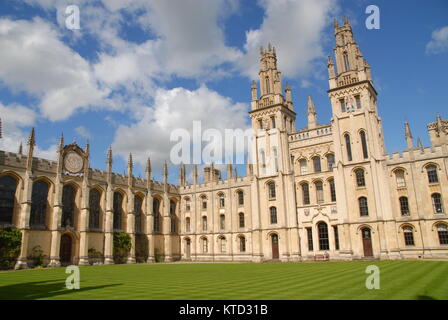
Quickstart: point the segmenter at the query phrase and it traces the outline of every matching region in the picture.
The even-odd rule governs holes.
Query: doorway
[[[61,265],[70,265],[72,262],[72,238],[69,234],[65,234],[61,236],[60,251],[60,259]]]
[[[278,240],[278,236],[277,234],[273,234],[271,237],[272,249],[272,259],[279,259],[279,249]]]
[[[362,238],[364,253],[364,257],[372,257],[373,255],[372,243],[371,234],[371,230],[368,228],[363,228],[362,231]]]

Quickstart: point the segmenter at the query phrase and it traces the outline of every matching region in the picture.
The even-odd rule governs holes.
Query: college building
[[[275,47],[260,48],[259,82],[251,85],[251,110],[249,114],[254,132],[252,160],[246,163],[246,176],[238,176],[235,167],[228,163],[225,176],[212,164],[204,167],[202,175],[194,165],[192,179],[188,182],[185,165],[180,166],[179,185],[168,184],[168,165],[164,165],[162,183],[152,179],[151,164],[148,158],[145,178],[134,177],[132,155],[128,159],[127,174],[113,173],[112,149],[107,152],[106,170],[97,170],[89,166],[89,144],[82,148],[75,143],[66,145],[61,137],[55,161],[34,157],[35,133],[33,129],[29,137],[27,151],[14,153],[0,150],[0,228],[14,226],[22,231],[22,246],[16,268],[27,267],[30,255],[37,246],[41,249],[49,266],[91,263],[90,252],[100,252],[106,265],[114,262],[114,232],[124,232],[130,235],[133,244],[126,262],[183,261],[276,261],[383,259],[448,259],[448,121],[434,114],[435,121],[427,125],[431,146],[423,146],[419,139],[415,146],[409,124],[405,122],[403,134],[407,144],[406,150],[388,155],[386,151],[381,118],[378,114],[377,95],[372,79],[370,66],[355,41],[349,21],[345,19],[341,26],[335,21],[335,38],[334,57],[328,57],[329,95],[332,111],[331,123],[319,124],[312,98],[308,98],[306,128],[297,129],[290,87],[283,89]]]

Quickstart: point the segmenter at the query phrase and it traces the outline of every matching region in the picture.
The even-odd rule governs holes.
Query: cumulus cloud
[[[170,148],[177,142],[169,143],[172,130],[182,128],[192,133],[193,121],[200,121],[202,129],[214,128],[222,132],[226,129],[239,128],[244,129],[248,127],[245,121],[248,106],[241,103],[234,103],[229,99],[206,87],[202,86],[196,90],[189,90],[182,88],[175,88],[170,90],[160,89],[156,92],[153,106],[145,108],[145,114],[141,120],[129,126],[121,125],[117,129],[113,145],[114,153],[126,158],[131,151],[136,161],[144,165],[148,155],[159,170],[164,160],[169,160]]]
[[[60,120],[68,118],[78,109],[83,109],[100,104],[108,96],[108,91],[99,87],[92,75],[92,71],[88,62],[58,39],[58,33],[51,25],[39,18],[35,18],[31,21],[0,19],[0,47],[8,49],[0,51],[0,80],[14,91],[24,91],[41,99],[40,106],[42,114],[50,120]]]
[[[2,127],[3,137],[0,141],[0,149],[12,152],[17,152],[20,142],[26,143],[27,139],[27,135],[23,132],[23,128],[34,125],[36,118],[36,114],[33,110],[18,104],[5,105],[0,102],[0,112],[2,123]]]
[[[245,47],[246,53],[243,58],[239,61],[238,66],[246,76],[255,79],[259,70],[259,63],[258,61],[260,45],[266,47],[267,43],[272,43],[276,48],[279,59],[279,67],[284,75],[291,78],[308,73],[314,59],[323,57],[322,48],[323,30],[326,25],[337,8],[335,0],[323,0],[319,1],[311,0],[299,0],[295,1],[287,0],[263,0],[259,2],[265,10],[265,16],[259,29],[250,30],[246,32],[246,40]]]
[[[448,52],[448,26],[444,26],[432,32],[432,36],[431,40],[427,43],[426,48],[426,53],[431,54],[436,54],[446,52]]]

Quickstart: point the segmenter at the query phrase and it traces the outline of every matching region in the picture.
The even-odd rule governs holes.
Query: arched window
[[[443,205],[442,201],[441,194],[437,193],[435,193],[431,195],[433,207],[434,208],[434,212],[438,214],[444,212]]]
[[[191,210],[191,202],[190,198],[185,198],[185,208],[187,212]]]
[[[142,233],[143,231],[142,225],[143,225],[142,221],[143,217],[143,209],[142,211],[143,200],[140,196],[136,195],[134,197],[134,203],[135,223],[135,233]]]
[[[448,226],[444,224],[439,224],[435,227],[437,227],[438,236],[440,245],[448,245]]]
[[[408,227],[404,227],[403,230],[405,245],[408,246],[414,246],[414,242],[413,231],[411,227],[407,226]]]
[[[74,218],[75,202],[75,198],[76,192],[74,187],[68,184],[63,187],[62,202],[63,206],[62,219],[61,223],[62,227],[66,227],[69,226],[74,227]]]
[[[316,183],[315,181],[316,195],[317,203],[319,203],[319,204],[324,202],[323,185],[322,181],[317,181]]]
[[[222,213],[219,217],[220,225],[220,229],[221,231],[225,230],[225,215],[223,214]]]
[[[327,163],[328,171],[333,171],[333,167],[335,163],[335,159],[334,154],[329,154],[325,157],[327,158]]]
[[[207,199],[205,195],[202,195],[201,198],[202,205],[202,209],[205,210],[207,209]]]
[[[100,201],[101,195],[100,193],[97,189],[93,188],[89,191],[89,229],[92,230],[99,229],[100,227]]]
[[[207,216],[203,216],[202,219],[202,229],[204,232],[207,231]]]
[[[225,206],[225,198],[223,193],[221,193],[218,195],[219,199],[219,206],[220,208],[224,208]]]
[[[117,230],[122,230],[122,226],[123,208],[123,197],[121,193],[119,192],[114,192],[113,199],[113,228]]]
[[[239,226],[240,228],[244,228],[245,226],[245,218],[244,213],[239,213]]]
[[[365,187],[365,173],[363,169],[359,169],[355,170],[356,179],[356,183],[357,187]]]
[[[240,252],[245,252],[246,250],[246,242],[245,237],[241,236],[239,238],[239,244]]]
[[[335,184],[334,179],[330,179],[329,182],[330,192],[331,200],[332,202],[336,202],[336,195]]]
[[[17,186],[17,181],[12,177],[7,175],[0,178],[0,224],[12,224],[13,220],[14,207],[15,201],[15,194]]]
[[[265,79],[266,93],[269,94],[270,92],[270,88],[269,77],[266,77]]]
[[[190,218],[188,216],[186,219],[186,225],[185,223],[186,227],[186,232],[190,232],[191,230]]]
[[[222,237],[218,240],[220,240],[220,252],[222,253],[226,253],[226,242],[227,242],[225,237]]]
[[[32,188],[32,195],[30,217],[30,228],[45,228],[48,197],[49,185],[45,182],[41,180],[37,180],[39,181],[34,182]]]
[[[438,179],[437,168],[435,165],[430,165],[426,167],[428,178],[429,183],[438,183]]]
[[[343,54],[344,65],[345,67],[345,71],[350,71],[350,67],[348,55],[345,51]]]
[[[260,158],[261,162],[262,174],[265,174],[266,170],[266,159],[265,152],[262,148],[260,151]]]
[[[208,239],[206,238],[202,238],[202,249],[203,253],[207,253],[208,251]]]
[[[154,198],[153,201],[153,214],[154,224],[153,229],[154,227],[154,232],[160,232],[160,200],[156,198]]]
[[[276,224],[277,222],[277,211],[276,207],[270,207],[270,220],[271,224]]]
[[[402,188],[406,187],[405,174],[403,170],[396,170],[395,173],[397,188]]]
[[[314,172],[321,172],[321,164],[320,157],[318,156],[312,158],[313,162]]]
[[[408,216],[410,212],[409,209],[408,197],[403,196],[399,198],[400,209],[401,215],[406,216]]]
[[[177,224],[176,210],[176,203],[172,200],[170,200],[170,208],[171,226],[171,233],[176,233],[177,228]]]
[[[368,205],[367,198],[365,197],[360,197],[358,200],[359,204],[359,208],[360,216],[367,216],[369,215],[368,210]]]
[[[244,204],[244,195],[243,191],[238,191],[237,194],[238,200],[238,204],[239,206],[243,206]]]
[[[319,249],[322,250],[329,250],[329,241],[328,228],[326,223],[324,222],[319,222],[317,226],[318,230],[319,244]]]
[[[360,137],[362,146],[363,158],[366,159],[368,158],[368,149],[367,144],[366,135],[365,131],[361,131],[360,133]]]
[[[276,198],[276,191],[275,184],[274,182],[270,182],[268,185],[269,198],[272,199]]]
[[[308,173],[307,161],[306,159],[301,159],[299,162],[300,168],[300,172],[303,176],[304,175]]]
[[[274,168],[275,172],[278,172],[279,170],[279,165],[277,149],[278,148],[274,147],[272,149],[274,160]]]
[[[346,149],[348,161],[352,161],[352,158],[351,143],[349,134],[345,134],[344,136],[346,147]]]
[[[303,203],[304,205],[308,205],[310,204],[310,200],[309,187],[308,183],[304,183],[301,185],[302,189],[302,197]]]

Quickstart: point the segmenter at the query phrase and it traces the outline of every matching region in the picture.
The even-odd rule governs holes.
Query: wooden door
[[[272,259],[279,259],[279,251],[278,240],[278,236],[275,234],[271,236],[272,246]]]
[[[366,228],[362,229],[362,240],[363,244],[364,254],[365,257],[369,257],[373,256],[372,242],[371,237],[371,232],[369,228]]]
[[[60,261],[62,265],[68,265],[71,263],[72,257],[72,239],[69,235],[65,234],[61,236],[60,253]]]

